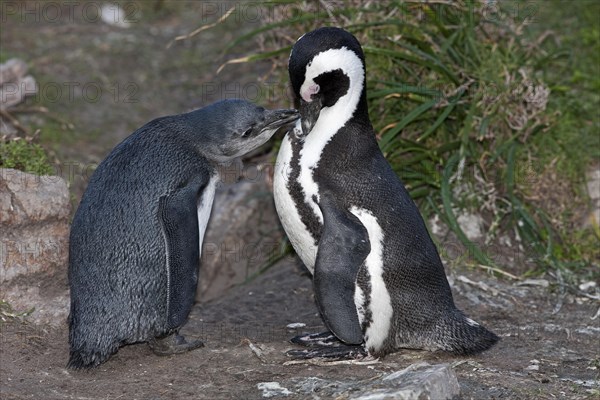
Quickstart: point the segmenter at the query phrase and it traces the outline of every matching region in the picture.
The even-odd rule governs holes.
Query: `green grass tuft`
[[[398,1],[363,4],[349,0],[341,8],[326,10],[312,3],[286,4],[286,13],[295,17],[286,21],[273,21],[239,37],[231,46],[259,37],[266,50],[234,61],[272,60],[281,81],[287,80],[287,48],[293,44],[290,40],[320,26],[338,25],[352,32],[362,42],[367,61],[367,82],[370,114],[383,152],[414,198],[429,212],[438,212],[481,265],[494,265],[493,258],[468,240],[457,221],[456,212],[462,209],[486,209],[489,235],[494,236],[501,232],[516,232],[516,237],[535,259],[537,265],[529,274],[558,269],[581,273],[593,271],[600,259],[598,238],[593,229],[576,226],[577,216],[564,207],[558,209],[545,198],[545,191],[558,179],[563,197],[556,202],[585,206],[586,197],[582,187],[585,170],[598,157],[598,100],[600,52],[598,19],[600,4],[584,1],[571,3],[566,11],[562,2],[550,2],[540,9],[516,2],[493,4],[481,1],[432,2]],[[564,19],[574,18],[568,29],[560,30]],[[582,21],[576,18],[579,12],[587,15]]]
[[[0,168],[11,168],[38,175],[49,175],[54,173],[54,170],[50,164],[45,150],[37,144],[29,142],[25,140],[20,139],[3,142],[0,141]]]

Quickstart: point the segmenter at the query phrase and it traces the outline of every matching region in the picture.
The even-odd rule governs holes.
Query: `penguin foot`
[[[295,360],[303,360],[317,358],[323,358],[331,360],[350,360],[361,359],[367,357],[368,353],[362,345],[349,345],[341,344],[334,347],[315,347],[303,350],[290,350],[286,352],[287,356]]]
[[[330,360],[350,360],[361,359],[369,355],[362,345],[350,345],[345,343],[340,340],[330,331],[320,333],[306,334],[293,337],[289,342],[310,348],[303,350],[289,350],[285,354],[295,360],[303,360],[317,358],[324,358]]]
[[[172,334],[162,338],[155,338],[149,341],[148,344],[155,354],[160,356],[164,356],[183,353],[189,351],[202,347],[204,347],[204,343],[200,340],[196,340],[188,343],[185,338],[177,333]]]
[[[310,334],[301,335],[293,337],[290,341],[292,343],[307,347],[336,347],[345,344],[338,339],[332,332],[326,330],[326,332]]]

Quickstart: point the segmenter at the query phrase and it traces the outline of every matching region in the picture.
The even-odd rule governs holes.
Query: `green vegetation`
[[[468,1],[422,3],[415,1],[372,2],[366,7],[357,1],[347,1],[345,8],[327,10],[318,4],[279,4],[281,17],[233,41],[228,48],[234,48],[244,41],[259,38],[265,50],[229,62],[271,60],[282,83],[287,80],[286,62],[293,39],[319,26],[338,25],[354,33],[362,43],[366,56],[370,111],[382,151],[427,216],[437,212],[467,248],[471,249],[475,264],[493,266],[492,256],[469,242],[456,219],[461,210],[482,210],[487,222],[487,237],[491,240],[503,233],[516,232],[517,238],[536,262],[530,270],[516,272],[532,274],[550,270],[561,270],[565,276],[600,277],[597,266],[600,257],[598,229],[582,227],[587,198],[583,188],[585,170],[593,160],[598,163],[598,117],[600,77],[598,70],[600,53],[598,33],[599,3],[585,1],[569,2],[567,7],[557,1],[545,3],[503,2],[501,8],[495,3]],[[563,26],[569,18],[574,19],[566,32]]]
[[[0,140],[0,168],[11,168],[39,175],[47,175],[51,174],[55,171],[50,164],[45,150],[37,144],[29,142],[23,139],[17,139],[4,142]]]

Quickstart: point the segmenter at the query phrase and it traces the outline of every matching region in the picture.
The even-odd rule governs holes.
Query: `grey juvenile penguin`
[[[379,149],[368,114],[364,57],[360,44],[353,35],[339,28],[321,28],[304,35],[294,44],[289,61],[289,74],[295,96],[299,99],[301,118],[283,140],[277,160],[274,181],[275,203],[283,226],[296,252],[313,275],[316,301],[326,326],[333,332],[294,338],[295,343],[317,346],[315,350],[295,351],[291,355],[302,357],[322,356],[351,357],[368,353],[379,356],[404,348],[441,350],[462,354],[474,353],[488,349],[498,340],[497,336],[466,316],[455,307],[441,260],[415,204]]]
[[[218,178],[216,167],[218,163],[227,162],[248,152],[263,144],[280,128],[298,118],[296,110],[266,110],[243,100],[225,100],[188,113],[155,119],[137,130],[117,146],[98,167],[92,176],[73,220],[70,235],[69,280],[71,295],[71,308],[69,320],[70,368],[84,368],[96,366],[105,361],[124,344],[148,342],[157,354],[179,353],[202,346],[201,340],[189,343],[177,333],[188,315],[195,296],[201,247],[211,208]]]

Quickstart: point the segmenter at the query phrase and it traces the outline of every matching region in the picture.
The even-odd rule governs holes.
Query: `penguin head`
[[[324,108],[338,107],[348,109],[353,113],[362,99],[366,106],[365,81],[365,61],[363,52],[359,42],[353,35],[343,29],[332,27],[324,27],[310,32],[300,37],[293,47],[289,59],[288,68],[292,86],[295,96],[300,102],[300,110],[303,134],[307,135],[312,129]]]
[[[200,143],[201,148],[206,157],[219,162],[225,162],[230,161],[251,151],[268,141],[279,128],[289,125],[298,119],[299,115],[297,110],[289,109],[269,110],[244,100],[234,99],[219,101],[201,109],[185,114],[193,132],[197,132],[193,140]]]

